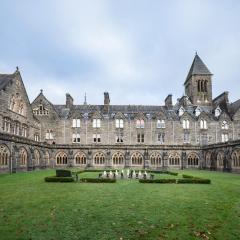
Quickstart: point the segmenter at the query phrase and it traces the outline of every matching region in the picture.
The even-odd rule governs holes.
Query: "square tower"
[[[185,94],[188,96],[192,103],[194,105],[211,106],[212,104],[212,74],[207,67],[200,58],[196,52],[196,54],[192,64],[189,72],[187,76],[186,80],[184,84],[185,88]]]

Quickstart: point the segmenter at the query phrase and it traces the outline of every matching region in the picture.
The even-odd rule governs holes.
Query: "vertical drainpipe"
[[[216,128],[215,131],[216,131],[215,135],[216,141],[215,141],[217,144],[217,137],[218,139],[217,130],[217,122],[215,128]]]
[[[131,143],[131,119],[130,117],[129,125],[130,125],[129,129],[130,137],[130,145]]]
[[[194,125],[195,131],[195,142],[197,145],[197,138],[196,125],[196,120],[194,124],[195,126]]]
[[[233,138],[231,139],[235,140],[235,134],[234,121],[232,124]]]
[[[151,127],[151,141],[150,141],[152,145],[153,143],[153,139],[152,126],[152,118],[150,119]]]
[[[109,106],[108,108],[108,146],[110,142],[109,141],[110,140],[109,137],[109,118],[110,120],[109,113]]]
[[[65,117],[64,120],[64,145],[66,143],[65,140]]]
[[[173,146],[175,142],[175,134],[174,123],[174,119],[172,123],[173,125]]]
[[[10,150],[10,174],[12,174],[12,163],[13,159],[12,154],[12,143],[11,141]]]
[[[87,132],[88,128],[88,121],[86,116],[85,123],[85,129],[86,133],[85,131],[85,136],[86,140],[85,138],[86,144],[88,143],[87,139],[88,135],[87,137],[88,133],[88,130]]]

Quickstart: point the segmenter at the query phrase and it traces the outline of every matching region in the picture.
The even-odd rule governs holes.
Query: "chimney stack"
[[[173,106],[172,99],[172,94],[170,94],[166,97],[165,101],[165,105],[167,108],[171,108]]]
[[[68,93],[66,93],[66,108],[71,108],[73,106],[73,102],[74,100],[70,94]]]

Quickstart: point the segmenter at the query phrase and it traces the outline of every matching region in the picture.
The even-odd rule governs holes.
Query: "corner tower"
[[[211,106],[212,104],[212,74],[207,67],[200,58],[196,52],[196,54],[192,64],[189,72],[187,76],[186,80],[184,84],[185,88],[185,93],[189,98],[193,104],[194,105]]]

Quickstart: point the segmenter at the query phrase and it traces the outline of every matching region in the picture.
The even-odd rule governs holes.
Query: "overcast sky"
[[[169,93],[173,94],[175,100],[183,95],[184,91],[183,85],[196,51],[213,74],[213,93],[215,97],[224,91],[230,91],[230,101],[234,101],[240,97],[240,1],[198,0],[87,0],[46,0],[37,1],[0,0],[0,73],[11,73],[15,71],[15,67],[19,66],[29,97],[31,102],[37,95],[42,87],[46,97],[54,104],[65,104],[65,93],[70,92],[76,104],[82,104],[84,100],[84,93],[87,92],[87,100],[89,104],[103,104],[103,92],[107,90],[110,94],[111,104],[129,104],[158,105],[163,104],[165,98]]]

